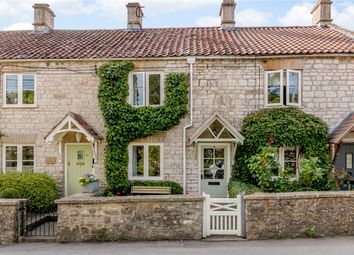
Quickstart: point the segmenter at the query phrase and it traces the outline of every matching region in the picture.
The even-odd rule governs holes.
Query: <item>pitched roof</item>
[[[331,133],[330,135],[329,142],[331,144],[339,144],[346,135],[354,129],[354,112],[350,112],[336,127]]]
[[[101,59],[124,58],[165,57],[192,56],[236,56],[259,55],[291,55],[298,54],[345,53],[354,54],[354,39],[334,29],[309,26],[307,27],[272,27],[250,28],[236,28],[232,30],[224,30],[217,27],[199,28],[170,28],[144,29],[139,31],[121,30],[54,30],[48,33],[34,33],[30,31],[0,31],[0,59]]]

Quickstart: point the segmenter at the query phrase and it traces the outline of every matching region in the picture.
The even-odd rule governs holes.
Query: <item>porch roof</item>
[[[63,135],[68,132],[74,132],[83,133],[90,142],[99,141],[103,140],[103,137],[98,134],[80,115],[72,112],[68,112],[62,120],[52,128],[52,130],[46,135],[45,140],[48,142],[54,140],[56,135],[61,134]],[[75,128],[71,125],[74,124]]]
[[[329,142],[331,144],[339,144],[354,128],[354,112],[350,112],[332,131],[330,135]]]

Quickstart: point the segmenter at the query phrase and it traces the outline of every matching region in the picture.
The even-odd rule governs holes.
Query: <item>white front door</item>
[[[215,198],[224,198],[228,197],[228,191],[227,189],[230,169],[229,154],[230,149],[229,145],[215,144],[208,145],[200,145],[200,160],[201,184],[201,191],[206,193]]]

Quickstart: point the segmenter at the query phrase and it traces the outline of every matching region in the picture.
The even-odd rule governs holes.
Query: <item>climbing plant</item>
[[[129,188],[128,173],[128,146],[130,142],[138,138],[150,136],[159,131],[166,131],[179,124],[181,119],[188,113],[188,97],[187,78],[185,74],[181,73],[171,73],[166,76],[164,87],[165,95],[163,105],[159,106],[133,107],[128,103],[127,98],[129,95],[129,86],[128,81],[129,73],[134,70],[134,64],[131,62],[114,62],[103,64],[99,69],[100,84],[98,98],[107,131],[106,138],[107,145],[105,159],[105,170],[108,189],[112,192],[120,191],[127,192]]]
[[[253,156],[261,152],[263,146],[271,145],[275,147],[288,146],[300,146],[301,153],[304,158],[318,158],[319,162],[319,167],[326,167],[329,162],[329,152],[327,147],[328,137],[328,126],[319,118],[293,107],[285,107],[281,108],[263,109],[249,115],[243,120],[242,133],[245,138],[243,145],[237,150],[235,164],[233,171],[233,177],[238,180],[250,183],[257,183],[252,174],[248,166],[247,161]]]

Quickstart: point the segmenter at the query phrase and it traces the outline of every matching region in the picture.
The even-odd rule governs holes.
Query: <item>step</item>
[[[247,239],[238,236],[230,235],[212,235],[204,239],[201,239],[206,242],[226,242],[243,241],[247,241]]]
[[[21,239],[21,241],[26,242],[56,242],[57,238],[57,236],[23,236]]]

